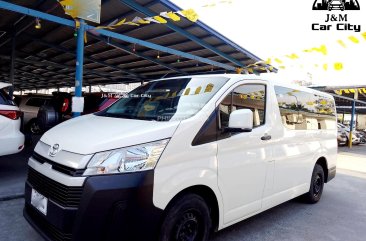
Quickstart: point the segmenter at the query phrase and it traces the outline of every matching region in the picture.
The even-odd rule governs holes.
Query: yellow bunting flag
[[[299,56],[294,53],[290,54],[292,55],[287,55],[285,56],[291,59],[294,60],[299,58]]]
[[[214,3],[210,4],[208,4],[201,6],[204,8],[213,7],[217,5]]]
[[[154,16],[153,18],[159,22],[159,23],[163,23],[163,24],[167,23],[167,20],[163,18],[160,16]]]
[[[181,19],[178,15],[172,12],[166,12],[168,13],[163,13],[163,15],[161,14],[163,16],[167,18],[169,18],[174,21],[180,21]]]
[[[132,21],[132,22],[140,24],[150,24],[150,21],[143,19],[139,17],[135,17]]]
[[[325,45],[321,45],[319,49],[318,47],[317,50],[315,51],[317,51],[323,54],[323,55],[327,55],[327,49]]]
[[[126,19],[123,19],[119,21],[114,25],[112,26],[119,26],[123,25],[126,21]]]
[[[284,62],[282,61],[278,58],[273,59],[278,63],[281,64]]]
[[[334,69],[338,71],[342,70],[343,68],[343,63],[339,62],[335,63],[334,64]]]
[[[326,72],[328,68],[328,64],[323,64],[323,68]]]
[[[197,21],[199,16],[198,15],[193,9],[188,9],[186,10],[182,10],[179,12],[177,13],[179,13],[185,17],[189,20],[193,22],[196,22]]]
[[[364,32],[360,35],[362,35],[365,40],[366,40],[366,32]]]
[[[126,25],[136,26],[140,26],[140,25],[134,22],[130,21],[128,22],[123,23]]]
[[[347,47],[345,43],[343,43],[345,42],[341,40],[337,40],[337,43],[343,47],[346,48]]]
[[[354,36],[349,36],[348,39],[354,43],[358,44],[359,42],[359,40]]]
[[[236,68],[236,72],[237,74],[241,74],[243,70],[243,68]]]

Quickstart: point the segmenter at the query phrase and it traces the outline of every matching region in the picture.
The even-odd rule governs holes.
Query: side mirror
[[[224,130],[227,132],[251,132],[253,128],[253,113],[251,110],[247,109],[239,109],[241,110],[236,110],[231,113],[229,119],[229,127]]]

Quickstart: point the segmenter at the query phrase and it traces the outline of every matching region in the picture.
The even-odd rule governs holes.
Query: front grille
[[[83,172],[84,174],[85,169],[76,169],[62,165],[58,163],[52,161],[34,152],[32,156],[32,158],[40,163],[50,163],[48,164],[52,165],[52,169],[53,169],[60,172],[70,176],[82,176]]]
[[[81,198],[82,192],[83,187],[70,187],[57,182],[37,172],[33,169],[29,167],[28,174],[28,181],[31,186],[37,191],[49,199],[55,202],[64,207],[78,207]]]
[[[38,211],[26,204],[25,208],[27,213],[32,220],[47,236],[53,240],[58,241],[71,241],[72,237],[72,233],[65,233],[60,230],[45,220],[45,218],[41,216],[38,212]]]

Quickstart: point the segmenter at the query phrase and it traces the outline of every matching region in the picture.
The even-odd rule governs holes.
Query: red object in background
[[[97,112],[103,110],[111,105],[118,100],[118,98],[113,96],[108,96],[108,94],[94,93],[90,94],[86,94],[84,98],[84,112],[82,113],[83,115],[92,113]]]
[[[64,100],[62,106],[61,112],[64,113],[68,110],[70,101],[69,100],[68,98],[64,98]]]
[[[119,99],[117,98],[109,98],[111,99],[107,99],[98,109],[98,111],[104,110],[104,109],[108,107],[114,103]]]
[[[21,111],[13,110],[0,110],[0,115],[1,115],[13,120],[16,120],[20,118],[22,113]]]

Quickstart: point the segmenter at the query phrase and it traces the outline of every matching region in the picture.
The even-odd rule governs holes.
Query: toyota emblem
[[[59,151],[59,144],[55,144],[51,147],[50,147],[48,155],[52,157],[54,157]]]

